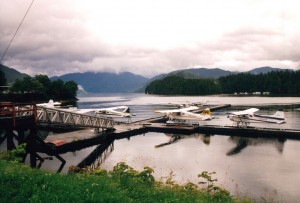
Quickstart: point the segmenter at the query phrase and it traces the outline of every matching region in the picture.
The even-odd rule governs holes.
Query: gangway
[[[51,108],[47,107],[37,106],[37,123],[41,125],[45,125],[65,127],[89,127],[97,129],[113,129],[114,127],[114,120],[111,118],[95,116],[93,116],[85,114],[76,113],[71,111],[55,108]]]

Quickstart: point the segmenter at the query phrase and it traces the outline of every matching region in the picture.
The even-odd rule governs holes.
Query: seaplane
[[[119,106],[106,108],[92,109],[80,109],[76,107],[62,108],[60,108],[61,103],[59,102],[54,102],[53,100],[49,100],[49,102],[47,103],[41,103],[36,105],[39,106],[49,108],[58,108],[64,111],[74,112],[75,113],[92,115],[99,116],[119,117],[124,118],[128,118],[128,121],[130,121],[130,118],[134,116],[135,116],[135,114],[131,114],[128,106]]]
[[[159,113],[166,114],[164,115],[170,119],[167,122],[167,124],[176,123],[175,121],[188,120],[199,120],[204,121],[211,120],[215,117],[212,116],[209,108],[204,109],[201,113],[194,113],[193,111],[199,110],[199,107],[197,106],[190,106],[182,108],[167,110],[156,110],[155,113]]]
[[[77,113],[84,114],[92,114],[96,116],[101,116],[123,118],[128,118],[128,124],[131,120],[131,117],[135,116],[135,114],[130,113],[130,110],[128,106],[117,106],[115,107],[104,108],[94,109],[81,109],[73,108],[73,111]]]
[[[61,106],[61,102],[54,102],[51,98],[48,103],[42,103],[36,104],[37,106],[49,108],[53,108]]]
[[[241,111],[226,113],[228,114],[228,118],[235,123],[237,127],[246,127],[251,123],[262,123],[260,122],[269,123],[282,124],[286,122],[285,119],[284,112],[282,111],[278,111],[274,114],[272,115],[268,115],[256,114],[257,110],[258,111],[260,110],[256,108],[252,108]]]
[[[135,114],[131,114],[128,106],[117,106],[115,107],[103,108],[99,109],[95,109],[96,116],[97,115],[104,115],[118,117],[122,117],[129,118],[133,116],[135,116]]]

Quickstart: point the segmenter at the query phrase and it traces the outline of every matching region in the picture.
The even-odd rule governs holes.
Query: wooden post
[[[35,126],[34,126],[30,128],[30,132],[29,137],[33,140],[31,140],[33,143],[32,147],[31,145],[32,148],[30,150],[30,163],[31,167],[36,168],[37,164],[37,159],[38,155],[37,157],[34,141],[35,140],[31,138],[34,138],[37,134],[37,132]]]
[[[7,140],[7,150],[11,150],[16,148],[16,147],[13,141],[14,133],[13,134],[13,129],[8,129],[6,132],[7,138],[6,136]]]
[[[30,163],[31,167],[35,168],[37,164],[36,158],[37,160],[36,154],[33,152],[31,152],[30,155]]]
[[[24,129],[20,129],[16,132],[18,132],[18,143],[19,145],[23,143],[24,143],[24,137],[25,139],[24,133]]]

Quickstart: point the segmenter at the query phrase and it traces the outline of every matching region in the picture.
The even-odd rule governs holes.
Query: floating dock
[[[247,137],[258,137],[286,139],[300,139],[300,129],[290,129],[270,128],[244,127],[213,125],[200,125],[182,124],[168,125],[164,122],[168,119],[164,116],[160,116],[137,121],[130,123],[115,122],[114,129],[94,134],[93,129],[87,129],[83,130],[48,136],[45,142],[50,142],[56,139],[61,139],[66,141],[66,143],[57,147],[57,152],[62,153],[72,150],[86,147],[105,142],[105,140],[110,140],[126,138],[150,132],[155,132],[190,135],[198,133],[199,134],[216,135],[214,134]],[[200,112],[206,108],[210,108],[212,112],[223,108],[227,108],[231,106],[229,103],[224,105],[210,106],[204,106],[200,107]]]
[[[259,127],[244,127],[198,124],[178,124],[168,125],[164,122],[168,119],[162,116],[141,120],[130,123],[113,122],[113,120],[103,119],[100,121],[94,122],[92,117],[85,120],[76,114],[72,115],[67,112],[51,112],[52,118],[49,115],[48,109],[44,117],[48,119],[47,122],[58,123],[57,118],[61,118],[59,126],[69,126],[73,127],[77,125],[77,120],[83,120],[77,127],[82,127],[86,126],[86,128],[75,131],[48,135],[45,140],[41,140],[35,138],[31,140],[33,149],[28,152],[32,154],[32,166],[36,165],[36,152],[40,152],[45,153],[51,156],[58,156],[63,153],[74,151],[99,144],[104,146],[109,145],[116,139],[129,138],[138,135],[150,132],[159,132],[164,133],[190,135],[194,134],[219,135],[226,135],[244,137],[259,137],[285,139],[300,139],[300,129],[263,128]],[[7,130],[7,144],[8,148],[13,148],[13,136],[17,137],[21,140],[24,140],[24,133],[29,128],[33,128],[29,133],[37,138],[35,128],[39,127],[38,119],[38,111],[34,104],[29,110],[27,105],[20,105],[17,107],[13,104],[2,104],[1,108],[0,125],[1,129]],[[217,110],[232,106],[228,105],[211,106],[203,106],[197,111],[202,111],[206,108],[210,108],[211,112]],[[47,125],[50,132],[52,127],[58,127],[53,125]],[[101,152],[106,148],[100,147],[97,152]],[[88,159],[82,165],[92,162]],[[17,131],[17,135],[13,131]],[[1,142],[5,141],[2,138]]]
[[[182,124],[174,125],[166,125],[165,123],[153,122],[156,119],[150,118],[151,123],[146,120],[139,123],[125,124],[119,124],[115,125],[115,130],[101,133],[95,133],[92,128],[76,131],[64,133],[50,135],[46,138],[45,142],[52,142],[56,140],[64,140],[65,142],[62,146],[57,146],[56,153],[64,153],[68,151],[78,150],[80,149],[98,144],[104,143],[108,140],[112,140],[125,138],[129,138],[133,136],[144,134],[150,132],[156,132],[174,134],[192,135],[193,134],[222,135],[226,135],[244,137],[262,137],[267,138],[290,139],[300,139],[300,130],[296,129],[289,129],[267,128],[248,127],[244,128],[233,126],[205,125],[186,125]],[[157,117],[157,120],[161,121],[162,117]]]

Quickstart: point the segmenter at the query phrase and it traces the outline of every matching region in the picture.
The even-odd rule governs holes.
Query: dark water
[[[258,200],[294,202],[300,201],[300,164],[299,160],[300,150],[300,141],[270,138],[248,138],[219,135],[212,135],[196,134],[187,136],[158,133],[147,133],[143,135],[134,136],[127,139],[115,140],[113,151],[106,154],[107,157],[100,166],[105,169],[110,170],[118,163],[123,161],[138,170],[142,170],[145,165],[154,169],[154,174],[157,179],[164,180],[171,175],[177,183],[199,182],[197,175],[203,171],[216,172],[216,176],[219,185],[223,186],[236,196],[247,196]],[[251,105],[257,105],[266,106],[276,104],[300,103],[300,97],[229,97],[223,96],[201,97],[168,97],[137,94],[104,94],[100,95],[82,95],[78,103],[78,108],[99,108],[123,105],[128,105],[136,116],[132,120],[139,120],[159,116],[154,110],[165,108],[171,108],[171,104],[175,104],[191,102],[198,102],[214,104]],[[294,110],[289,110],[284,112],[288,123],[281,125],[252,124],[252,126],[288,129],[300,129],[300,111]],[[62,172],[67,172],[69,166],[76,165],[91,153],[97,146],[93,146],[76,152],[71,152],[61,155],[67,162]],[[226,113],[231,109],[225,109],[212,113],[217,118],[212,121],[202,122],[206,124],[233,125],[227,118]],[[54,158],[54,160],[46,160],[42,168],[54,171],[58,169],[60,162]],[[261,111],[261,113],[275,113],[275,109]]]

